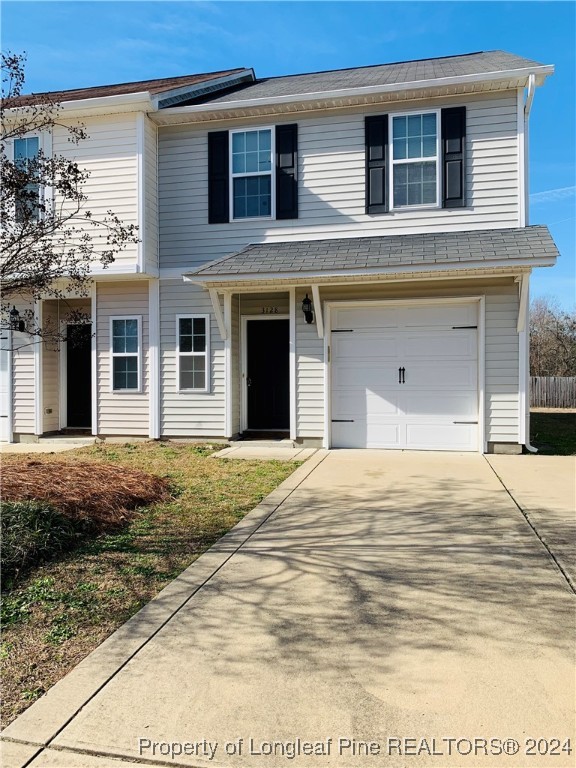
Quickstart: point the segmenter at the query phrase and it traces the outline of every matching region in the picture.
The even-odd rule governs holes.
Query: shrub
[[[2,537],[1,564],[3,579],[9,582],[13,581],[21,571],[30,565],[53,557],[75,546],[89,528],[87,522],[66,516],[45,502],[39,501],[5,502],[1,506]]]

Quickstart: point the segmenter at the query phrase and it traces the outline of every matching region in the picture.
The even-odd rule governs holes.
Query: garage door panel
[[[352,307],[350,308],[338,309],[334,312],[333,329],[352,329],[356,330],[373,328],[375,329],[398,328],[399,309],[390,307],[389,308],[377,307]]]
[[[375,359],[381,360],[389,358],[396,359],[399,353],[399,344],[398,337],[385,335],[381,336],[375,333],[355,333],[346,335],[345,337],[337,336],[333,343],[333,353],[338,358],[344,358],[348,360],[360,360],[368,363]]]
[[[387,448],[400,447],[402,442],[400,438],[401,426],[395,423],[378,424],[357,420],[351,423],[332,423],[332,429],[333,443],[342,448]]]
[[[373,361],[369,361],[362,365],[356,363],[352,364],[348,361],[345,363],[338,363],[333,366],[333,381],[338,383],[334,386],[334,392],[343,387],[353,387],[359,385],[363,388],[368,387],[376,389],[386,386],[398,385],[398,370],[396,366],[388,365],[378,365]]]
[[[407,360],[415,359],[438,361],[456,358],[460,360],[464,359],[473,360],[477,359],[477,340],[475,331],[432,331],[421,332],[417,335],[410,333],[401,334],[399,354]]]
[[[443,362],[437,366],[415,362],[405,366],[405,385],[418,388],[442,387],[449,391],[464,387],[476,390],[476,384],[477,376],[475,363],[470,361],[460,362]]]
[[[441,390],[429,392],[412,392],[403,394],[399,401],[401,412],[407,417],[427,417],[434,416],[445,417],[449,414],[455,418],[477,418],[477,401],[475,392],[453,392],[447,393]]]
[[[455,326],[477,325],[477,310],[475,305],[469,304],[461,304],[447,305],[443,304],[433,305],[424,303],[420,306],[413,305],[399,309],[398,324],[408,329],[417,327],[428,328],[434,327],[450,329]]]
[[[476,445],[477,435],[477,425],[462,425],[431,423],[406,424],[406,441],[411,448],[425,450],[459,450],[466,451],[473,450],[472,446]]]
[[[398,402],[399,392],[374,391],[363,387],[352,388],[340,389],[333,393],[332,404],[332,413],[334,418],[366,418],[369,413],[375,419],[384,414],[391,415],[401,413]]]

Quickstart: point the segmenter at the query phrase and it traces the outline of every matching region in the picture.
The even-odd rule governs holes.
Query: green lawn
[[[576,455],[576,413],[562,412],[531,412],[531,443],[537,448],[539,453],[545,455]]]
[[[190,445],[148,443],[92,447],[60,455],[34,455],[34,461],[53,463],[55,473],[79,461],[109,462],[146,471],[168,479],[172,495],[165,501],[140,509],[124,528],[84,540],[76,549],[28,571],[11,590],[4,592],[2,610],[4,627],[0,652],[3,669],[3,723],[7,724],[56,682],[225,533],[296,468],[297,464],[273,461],[235,461],[210,459],[211,449]],[[21,463],[24,471],[27,456],[4,456],[2,462]]]

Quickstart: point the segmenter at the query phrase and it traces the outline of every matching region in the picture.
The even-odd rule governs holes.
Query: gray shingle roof
[[[559,254],[547,227],[538,225],[517,229],[498,229],[475,231],[419,234],[255,244],[249,245],[239,252],[207,264],[191,274],[201,280],[203,277],[232,279],[236,276],[257,277],[263,274],[296,274],[345,272],[346,270],[383,269],[421,266],[424,272],[429,265],[445,265],[448,270],[455,265],[463,267],[468,263],[485,263],[488,268],[491,262],[511,260],[524,262],[528,265],[536,259],[555,259]]]
[[[506,70],[539,67],[543,64],[503,51],[478,52],[455,56],[403,62],[290,76],[257,79],[254,83],[234,89],[226,94],[213,97],[202,97],[193,103],[202,103],[219,104],[232,101],[295,95],[342,89],[428,80],[439,78],[495,72]]]

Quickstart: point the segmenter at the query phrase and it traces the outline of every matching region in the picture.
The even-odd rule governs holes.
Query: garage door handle
[[[399,379],[398,383],[401,384],[405,383],[405,368],[401,366],[398,370],[399,374]]]
[[[458,425],[471,425],[478,424],[478,421],[454,421],[453,424]]]

